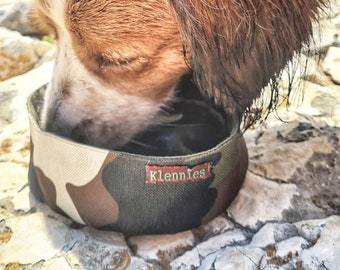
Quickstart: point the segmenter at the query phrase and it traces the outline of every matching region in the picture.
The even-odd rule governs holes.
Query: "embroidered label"
[[[146,184],[170,183],[189,182],[194,182],[198,181],[205,180],[211,176],[211,171],[212,165],[208,162],[206,163],[197,165],[193,167],[185,166],[146,166]]]

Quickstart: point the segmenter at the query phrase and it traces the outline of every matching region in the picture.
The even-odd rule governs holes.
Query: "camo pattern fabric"
[[[243,138],[237,132],[213,149],[193,155],[172,157],[161,157],[142,156],[96,148],[76,143],[53,135],[40,130],[37,117],[37,109],[31,96],[28,104],[30,117],[31,143],[31,156],[29,172],[29,183],[31,191],[37,198],[45,202],[54,210],[71,218],[78,223],[109,230],[119,231],[128,235],[174,233],[196,227],[211,220],[225,210],[235,197],[243,182],[247,167],[247,152]]]

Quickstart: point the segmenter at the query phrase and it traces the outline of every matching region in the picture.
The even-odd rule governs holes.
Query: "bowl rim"
[[[162,156],[146,155],[131,153],[123,151],[98,147],[74,141],[66,137],[63,137],[46,131],[41,128],[37,121],[38,113],[33,98],[45,86],[41,86],[30,94],[27,100],[27,105],[28,114],[30,125],[30,129],[34,128],[36,132],[40,135],[46,136],[52,139],[61,141],[63,143],[72,145],[73,147],[77,147],[85,149],[92,151],[104,153],[110,152],[125,158],[138,160],[161,161],[175,161],[179,159],[185,159],[187,160],[196,159],[203,156],[207,156],[217,152],[221,149],[228,147],[229,144],[234,145],[237,141],[242,135],[239,128],[239,117],[233,115],[232,120],[232,129],[229,136],[219,143],[213,147],[209,149],[195,153],[187,155]]]

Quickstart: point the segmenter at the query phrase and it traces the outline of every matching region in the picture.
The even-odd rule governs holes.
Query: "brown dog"
[[[56,38],[57,42],[56,62],[52,81],[46,94],[46,102],[43,112],[43,123],[46,129],[93,145],[115,147],[123,144],[131,139],[134,135],[157,121],[157,114],[162,110],[162,106],[172,99],[175,87],[183,76],[190,73],[201,91],[214,100],[217,105],[222,105],[227,113],[242,115],[260,93],[262,88],[278,75],[295,53],[299,52],[304,44],[308,43],[312,30],[312,22],[316,20],[319,9],[325,4],[324,0],[177,0],[110,1],[106,0],[36,0],[36,7],[39,15]]]

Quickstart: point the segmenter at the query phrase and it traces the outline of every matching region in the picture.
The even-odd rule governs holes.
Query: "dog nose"
[[[44,118],[44,122],[42,127],[43,127],[46,132],[52,133],[59,136],[65,137],[69,137],[70,132],[70,128],[63,119],[60,118],[60,115],[57,108],[50,108],[52,109],[48,110]]]
[[[52,118],[48,118],[45,124],[45,131],[52,133],[59,136],[67,137],[67,128],[64,127],[60,122],[61,121],[57,121],[55,117],[50,117]]]
[[[70,116],[69,115],[63,116],[57,111],[52,111],[48,113],[48,118],[46,119],[45,128],[46,131],[55,135],[70,139],[77,142],[82,143],[86,143],[90,142],[90,135],[88,129],[93,125],[93,121],[90,119],[85,119],[77,123],[72,124],[68,121]]]

